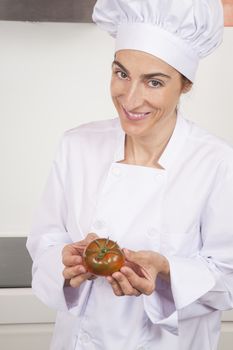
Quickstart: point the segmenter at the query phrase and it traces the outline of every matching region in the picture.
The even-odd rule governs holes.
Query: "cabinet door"
[[[6,325],[0,325],[0,349],[5,350],[14,350],[18,349],[23,350],[48,350],[50,343],[52,335],[53,328],[53,324],[10,324]]]
[[[218,350],[232,350],[233,348],[233,322],[222,322],[222,327],[220,339]]]
[[[219,345],[218,350],[232,350],[233,348],[233,310],[229,311],[223,312],[222,321],[221,333]]]

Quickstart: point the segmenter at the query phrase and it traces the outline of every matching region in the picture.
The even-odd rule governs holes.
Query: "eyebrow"
[[[165,74],[161,72],[154,72],[156,73],[151,73],[143,74],[142,73],[141,78],[148,79],[159,76],[166,78],[171,79],[171,76]],[[121,69],[129,75],[130,75],[129,72],[119,61],[115,60],[114,60],[112,64],[113,67],[114,64],[119,66]]]

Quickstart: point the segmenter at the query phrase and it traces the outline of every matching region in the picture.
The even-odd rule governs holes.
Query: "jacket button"
[[[83,333],[79,335],[78,339],[81,344],[85,344],[90,342],[91,338],[90,337],[87,333]]]
[[[120,171],[119,167],[116,167],[116,166],[112,168],[112,174],[118,177],[119,176],[121,175],[121,169]]]

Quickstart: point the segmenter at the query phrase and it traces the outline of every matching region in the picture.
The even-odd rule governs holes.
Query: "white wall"
[[[0,22],[0,97],[1,101],[0,154],[1,163],[0,178],[0,236],[25,235],[29,232],[33,212],[43,188],[56,147],[63,131],[92,120],[105,119],[116,116],[109,94],[110,67],[113,56],[114,42],[109,36],[91,24],[40,23]],[[183,108],[189,118],[194,120],[214,133],[233,143],[232,93],[233,71],[233,28],[225,28],[224,43],[216,52],[202,62],[195,85],[191,93],[183,99]]]

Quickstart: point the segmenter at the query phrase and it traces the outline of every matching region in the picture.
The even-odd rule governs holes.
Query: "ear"
[[[194,84],[189,81],[185,81],[183,85],[181,93],[182,92],[184,94],[190,91],[193,85]]]

